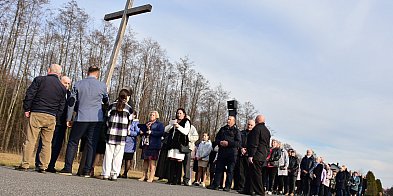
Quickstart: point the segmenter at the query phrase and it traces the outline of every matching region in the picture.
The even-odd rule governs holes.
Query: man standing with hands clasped
[[[227,121],[227,125],[221,128],[217,134],[215,142],[219,147],[217,161],[216,170],[213,184],[209,188],[214,190],[218,190],[219,185],[221,177],[226,167],[227,177],[225,183],[224,191],[230,191],[232,183],[233,174],[237,155],[238,148],[240,147],[241,137],[239,129],[235,126],[236,120],[234,116],[229,116]]]
[[[253,195],[257,194],[258,195],[265,195],[262,179],[262,173],[261,171],[265,160],[266,162],[267,153],[269,148],[270,138],[271,137],[270,132],[265,125],[265,118],[263,115],[259,115],[255,118],[256,125],[248,135],[247,146],[249,166],[249,172],[250,178],[247,178],[246,185],[244,193]]]

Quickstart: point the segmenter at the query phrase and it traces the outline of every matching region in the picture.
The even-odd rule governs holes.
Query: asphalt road
[[[177,186],[154,182],[154,183],[141,182],[134,179],[118,179],[116,182],[91,178],[87,178],[75,176],[66,176],[58,174],[48,173],[43,174],[30,170],[26,172],[14,170],[14,168],[0,166],[0,195],[53,195],[140,195],[144,196],[157,195],[163,196],[168,195],[174,195],[189,196],[194,195],[199,196],[232,195],[241,195],[233,191],[229,192],[209,190],[205,188],[197,187]]]

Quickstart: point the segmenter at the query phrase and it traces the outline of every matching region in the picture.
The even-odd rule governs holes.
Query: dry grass
[[[18,154],[6,153],[0,153],[0,165],[3,166],[7,166],[12,167],[19,166],[21,162],[22,156]],[[142,176],[142,172],[141,171],[131,170],[128,173],[129,178],[139,178]],[[54,167],[58,170],[60,170],[62,169],[64,165],[64,161],[57,161],[56,163],[56,167]],[[95,169],[95,175],[98,176],[101,174],[102,170],[102,166],[96,166]],[[77,172],[79,165],[77,162],[74,162],[73,165],[73,173],[77,173]],[[35,166],[33,165],[29,166],[32,168]]]

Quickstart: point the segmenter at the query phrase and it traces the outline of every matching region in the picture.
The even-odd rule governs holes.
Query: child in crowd
[[[209,134],[207,133],[203,133],[202,138],[202,140],[197,149],[196,157],[198,161],[198,182],[196,182],[196,185],[200,185],[203,187],[205,187],[206,175],[207,167],[208,165],[210,152],[212,151],[212,144],[210,140],[209,139]]]
[[[109,106],[108,115],[108,119],[107,123],[108,127],[108,131],[107,132],[108,136],[103,164],[102,175],[104,180],[109,179],[115,181],[120,172],[121,168],[125,145],[126,137],[128,134],[129,125],[131,124],[132,116],[132,108],[127,103],[130,98],[130,93],[127,89],[122,89],[119,93],[119,97],[114,103]]]
[[[123,178],[128,178],[128,172],[131,167],[131,161],[133,160],[134,154],[136,150],[136,145],[137,141],[136,139],[139,134],[140,130],[138,126],[137,125],[139,124],[139,120],[137,118],[137,114],[135,110],[132,115],[133,119],[130,126],[126,139],[126,141],[123,158],[124,162],[124,171],[123,175],[120,176]]]

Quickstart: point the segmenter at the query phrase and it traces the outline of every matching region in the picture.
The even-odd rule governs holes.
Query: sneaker
[[[15,167],[15,170],[28,172],[26,171],[28,171],[28,168],[25,168],[21,166]]]
[[[230,191],[230,188],[228,187],[226,187],[222,190],[228,192]]]
[[[117,177],[118,177],[116,173],[112,173],[114,174],[111,174],[110,178],[108,179],[112,181],[117,181]]]
[[[111,181],[117,181],[117,176],[113,176],[108,179]]]
[[[200,185],[199,182],[194,182],[193,185],[195,186],[199,186]]]
[[[199,187],[200,186],[205,188],[205,183],[204,182],[200,183]]]
[[[182,184],[185,186],[189,186],[190,185],[189,182],[185,181],[184,180]]]
[[[272,195],[272,192],[271,191],[267,191],[266,195],[267,194],[268,195]]]
[[[109,176],[102,176],[102,180],[109,180]]]
[[[72,176],[72,172],[67,170],[63,168],[60,172],[59,170],[59,174],[63,175]]]

